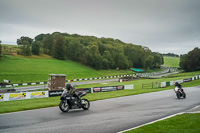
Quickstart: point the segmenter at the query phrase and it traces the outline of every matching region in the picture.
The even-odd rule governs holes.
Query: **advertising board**
[[[91,88],[79,88],[81,89],[77,89],[77,90],[82,92],[91,93]]]
[[[113,91],[120,90],[124,89],[124,86],[108,86],[104,87],[96,87],[92,88],[93,90],[93,92],[106,92]]]
[[[117,86],[110,86],[108,87],[101,87],[101,90],[102,92],[115,91],[117,90]]]
[[[192,80],[189,78],[185,79],[184,78],[183,82],[190,82]]]
[[[49,91],[49,97],[57,96],[61,96],[61,95],[63,91],[64,90],[53,90]]]

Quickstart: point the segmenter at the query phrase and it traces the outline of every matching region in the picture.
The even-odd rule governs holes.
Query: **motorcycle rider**
[[[177,82],[175,82],[175,87],[176,87],[180,88],[183,93],[183,90],[181,84],[180,84]]]
[[[71,84],[68,83],[66,86],[66,88],[69,94],[70,92],[70,94],[73,93],[75,91],[75,87],[74,89]]]
[[[74,94],[75,98],[76,96],[80,104],[81,100],[80,97],[78,95],[78,90],[77,90],[73,87],[72,86],[72,85],[68,83],[66,86],[66,88],[68,92],[68,93],[73,94]]]

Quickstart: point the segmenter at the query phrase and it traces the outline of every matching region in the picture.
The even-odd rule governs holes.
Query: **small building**
[[[65,88],[66,76],[65,74],[49,74],[50,78],[49,79],[48,86],[48,90],[63,90],[61,89]]]

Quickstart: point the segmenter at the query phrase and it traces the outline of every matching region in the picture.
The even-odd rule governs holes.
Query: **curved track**
[[[174,92],[171,90],[156,92],[124,97],[102,100],[91,102],[91,106],[90,110],[86,111],[80,110],[72,110],[67,113],[62,113],[58,107],[53,107],[49,108],[26,111],[4,114],[0,115],[0,132],[3,133],[29,133],[38,132],[47,133],[51,132],[68,133],[114,133],[140,125],[149,122],[153,121],[157,119],[190,109],[200,104],[200,86],[195,87],[184,88],[187,95],[187,99],[177,99]]]

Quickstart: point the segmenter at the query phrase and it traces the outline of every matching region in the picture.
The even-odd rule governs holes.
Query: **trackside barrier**
[[[0,94],[0,101],[6,101],[21,100],[25,99],[40,98],[49,97],[49,92],[47,91],[36,91],[34,92],[30,92],[16,93],[10,93]]]
[[[3,101],[7,101],[20,100],[36,98],[41,98],[57,96],[61,96],[61,95],[63,91],[64,90],[55,90],[53,91],[41,91],[29,92],[13,93],[8,93],[0,94],[0,102]],[[134,89],[134,85],[133,84],[131,85],[124,85],[114,86],[98,87],[90,88],[86,88],[76,89],[79,91],[84,91],[88,93],[103,92],[115,91],[119,90],[128,89]]]
[[[161,82],[161,86],[159,87],[163,88],[169,86],[171,86],[175,84],[175,82],[178,82],[180,84],[186,82],[194,81],[195,80],[200,79],[200,75],[190,78],[178,80],[166,82]]]

